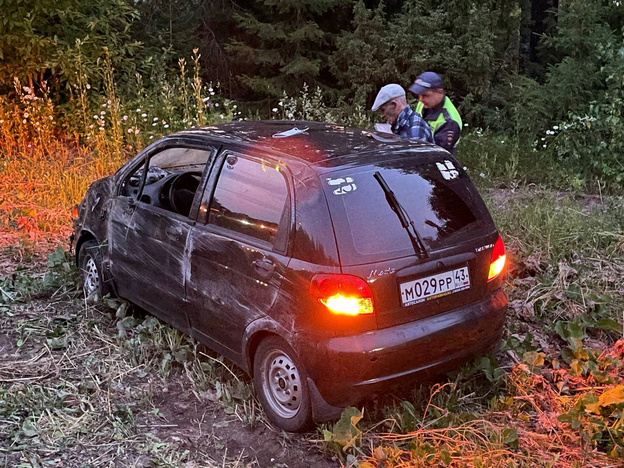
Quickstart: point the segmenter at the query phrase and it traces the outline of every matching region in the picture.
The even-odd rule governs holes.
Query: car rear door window
[[[234,155],[227,155],[215,187],[209,210],[208,223],[269,244],[274,244],[288,205],[288,186],[283,172],[276,166],[271,166],[260,161]]]

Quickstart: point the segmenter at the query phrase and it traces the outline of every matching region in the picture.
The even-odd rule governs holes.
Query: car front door
[[[204,181],[215,152],[212,148],[188,148],[177,143],[174,147],[160,148],[146,155],[145,161],[121,181],[117,196],[113,198],[109,218],[109,248],[112,272],[119,295],[130,300],[178,328],[188,331],[188,321],[185,309],[185,283],[186,253],[188,236],[195,219],[197,208],[191,209],[196,195],[198,203]]]
[[[226,152],[215,165],[216,170],[210,180],[199,210],[198,224],[192,230],[189,250],[190,266],[187,287],[189,317],[194,336],[235,361],[240,358],[242,336],[247,325],[258,318],[266,315],[276,301],[288,260],[286,254],[291,222],[291,200],[288,177],[283,167],[266,161]]]

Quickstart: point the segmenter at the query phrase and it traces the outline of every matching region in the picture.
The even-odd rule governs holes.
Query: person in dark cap
[[[415,113],[407,103],[405,90],[399,84],[389,84],[381,88],[372,107],[373,112],[379,110],[382,116],[391,127],[392,132],[404,138],[421,140],[427,142],[434,143],[433,133],[431,127],[423,119],[419,114]]]
[[[453,154],[455,153],[455,145],[459,139],[462,126],[462,120],[456,108],[444,92],[442,77],[433,72],[424,72],[416,79],[409,89],[419,100],[416,110],[429,124],[432,127],[435,143]]]

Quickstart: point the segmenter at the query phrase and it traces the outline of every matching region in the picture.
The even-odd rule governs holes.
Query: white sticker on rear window
[[[337,179],[326,178],[328,185],[337,187],[333,190],[333,195],[343,195],[352,192],[358,189],[352,177],[345,177],[343,178],[335,178]]]
[[[443,176],[445,180],[451,180],[456,178],[459,176],[459,172],[452,162],[450,160],[446,160],[442,162],[437,162],[436,164],[439,170]]]

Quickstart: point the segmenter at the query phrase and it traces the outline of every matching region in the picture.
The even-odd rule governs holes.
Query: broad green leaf
[[[594,413],[599,414],[603,408],[608,407],[612,405],[617,405],[624,404],[624,385],[619,385],[602,393],[598,398],[597,402],[593,403],[586,404],[586,409]]]
[[[525,363],[529,365],[538,367],[544,365],[544,358],[545,354],[540,352],[529,351],[524,353],[522,360]]]
[[[347,407],[343,412],[339,421],[334,426],[331,440],[341,446],[344,452],[349,448],[354,446],[362,431],[357,427],[357,423],[363,418],[363,412],[353,407]]]
[[[26,437],[34,437],[38,435],[38,430],[31,418],[28,418],[23,422],[22,427],[22,431]]]

